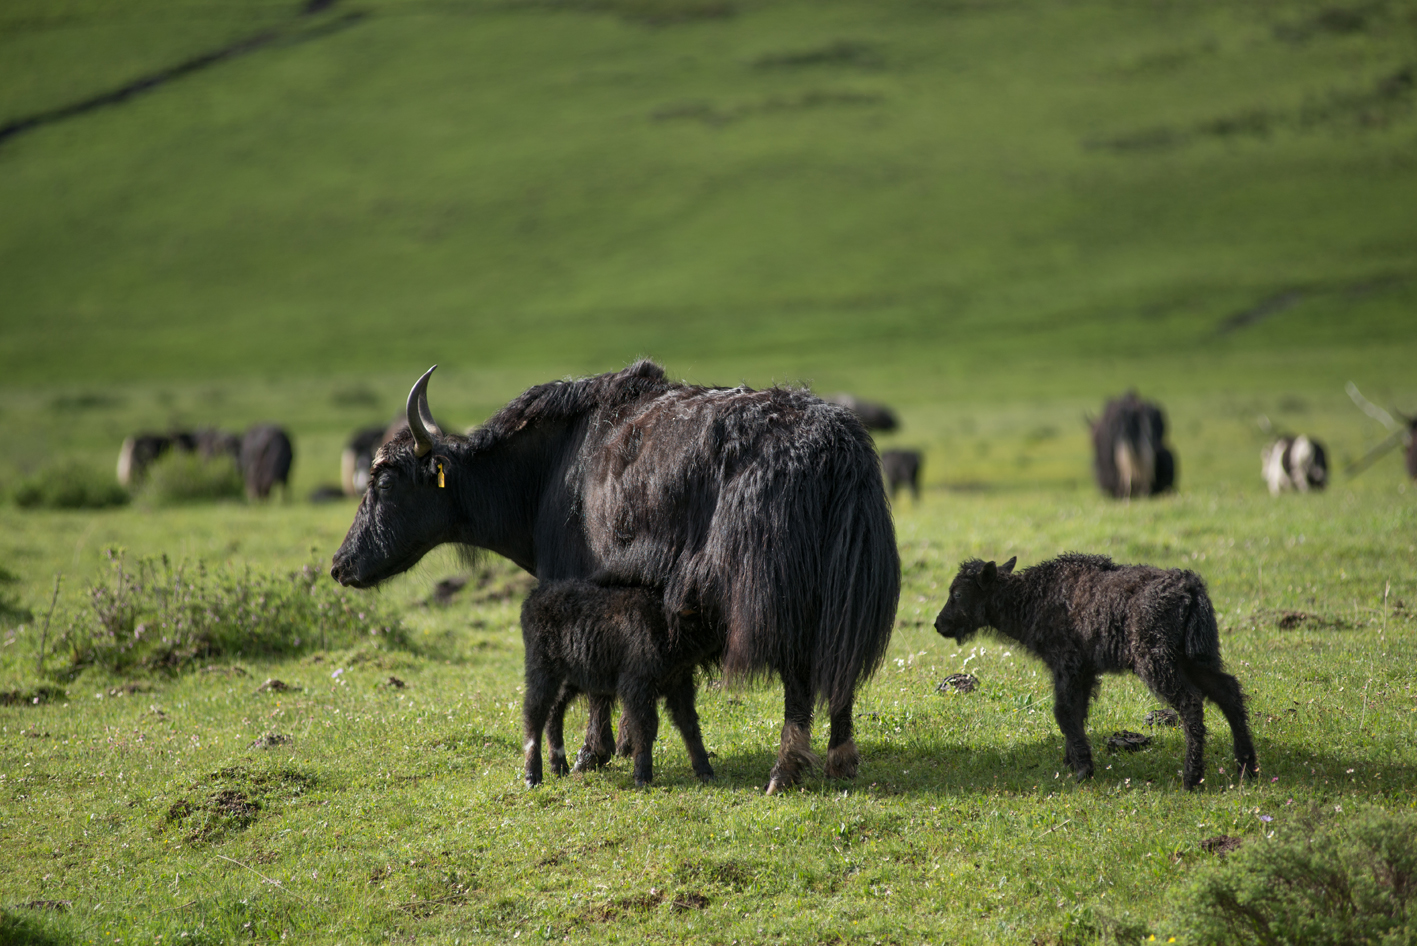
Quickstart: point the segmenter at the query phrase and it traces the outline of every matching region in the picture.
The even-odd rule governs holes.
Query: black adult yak
[[[919,476],[923,461],[922,456],[917,450],[888,450],[881,453],[881,464],[889,489],[890,495],[893,501],[902,485],[910,489],[914,501],[918,502],[920,497]]]
[[[174,431],[164,434],[142,433],[126,438],[121,447],[116,470],[117,481],[124,487],[136,486],[143,479],[149,466],[173,449],[186,453],[192,453],[199,449],[201,435],[188,431]]]
[[[1100,418],[1092,424],[1095,476],[1100,489],[1116,498],[1128,498],[1158,494],[1170,489],[1175,483],[1175,456],[1163,443],[1166,427],[1164,414],[1158,405],[1141,400],[1134,390],[1119,398],[1108,401]]]
[[[888,642],[899,592],[899,560],[880,470],[869,436],[851,413],[797,389],[715,389],[671,383],[655,363],[641,362],[617,373],[532,387],[466,437],[444,435],[432,424],[426,397],[427,373],[415,384],[408,401],[409,430],[381,448],[371,472],[372,481],[330,574],[346,586],[369,587],[409,568],[434,547],[447,542],[498,552],[544,581],[600,574],[660,591],[671,633],[687,618],[726,640],[722,663],[731,674],[777,673],[784,683],[785,722],[768,792],[795,784],[810,759],[810,729],[815,703],[825,700],[832,720],[826,774],[853,777],[859,761],[852,735],[854,688],[878,666]],[[587,749],[593,760],[605,756],[609,703],[593,699]]]
[[[293,460],[293,446],[287,433],[278,426],[270,424],[257,424],[248,429],[241,440],[238,463],[249,499],[266,499],[276,484],[286,489]]]

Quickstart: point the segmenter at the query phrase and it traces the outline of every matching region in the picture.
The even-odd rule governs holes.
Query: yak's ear
[[[1013,570],[1016,563],[1016,556],[1009,558],[1009,560],[998,568],[1001,575],[1009,575]]]
[[[978,577],[977,582],[981,588],[986,589],[993,585],[997,577],[997,567],[995,561],[988,561],[983,567]]]

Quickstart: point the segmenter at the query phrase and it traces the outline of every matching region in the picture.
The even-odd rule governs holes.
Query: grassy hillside
[[[1391,455],[1357,479],[1338,470],[1385,435],[1342,392],[1349,378],[1383,406],[1417,410],[1417,6],[1409,0],[1209,2],[634,0],[12,0],[0,6],[0,130],[0,230],[0,493],[67,460],[110,471],[123,436],[140,429],[279,421],[295,433],[297,459],[290,501],[73,511],[0,509],[0,943],[432,942],[991,943],[1192,942],[1185,891],[1219,862],[1201,843],[1222,834],[1256,852],[1277,833],[1417,807],[1416,491]],[[343,438],[400,410],[410,382],[434,361],[433,412],[450,430],[476,423],[533,382],[620,367],[642,354],[697,383],[794,382],[889,402],[904,424],[878,443],[925,450],[925,498],[895,506],[905,585],[886,667],[860,693],[861,778],[848,785],[815,777],[786,798],[761,796],[781,725],[781,686],[708,681],[700,704],[719,782],[700,788],[666,719],[651,791],[634,791],[627,768],[521,787],[519,601],[529,581],[497,559],[469,567],[442,550],[381,590],[346,596],[316,577],[291,613],[287,575],[333,554],[354,506],[306,504],[309,489],[336,480]],[[1228,662],[1249,693],[1263,779],[1234,784],[1225,721],[1212,711],[1206,788],[1180,791],[1181,735],[1143,722],[1156,703],[1135,679],[1106,680],[1088,726],[1100,768],[1091,784],[1069,781],[1041,665],[986,634],[962,649],[929,626],[960,558],[979,555],[1031,564],[1071,548],[1199,571],[1210,584]],[[1118,505],[1091,487],[1085,415],[1131,384],[1166,404],[1181,472],[1177,495]],[[209,595],[188,619],[231,613],[241,585],[286,591],[241,604],[268,644],[149,663],[162,587],[141,614],[116,607],[109,547],[180,570],[170,595]],[[1326,441],[1337,477],[1327,493],[1272,501],[1258,479],[1259,417]],[[304,633],[269,643],[312,607],[363,643]],[[1125,728],[1155,737],[1143,753],[1106,752],[1106,738]],[[970,695],[937,692],[943,677],[966,670],[982,684]],[[469,580],[447,605],[433,600],[433,583],[454,574]]]
[[[0,120],[21,118],[280,24],[290,37],[116,105],[13,137],[0,147],[1,376],[10,388],[59,378],[89,382],[410,372],[438,359],[464,369],[603,370],[644,352],[677,362],[693,377],[819,378],[847,367],[962,388],[1053,390],[1066,371],[1000,382],[998,369],[1059,359],[1144,359],[1150,371],[1188,375],[1198,360],[1236,378],[1250,353],[1356,350],[1385,375],[1409,352],[1417,226],[1412,193],[1417,14],[1410,2],[1357,5],[1342,16],[1319,4],[929,3],[437,3],[370,0],[300,17],[298,5],[211,3],[183,5],[9,5],[0,23],[0,62],[25,81],[1,83]],[[313,30],[356,12],[343,29]]]

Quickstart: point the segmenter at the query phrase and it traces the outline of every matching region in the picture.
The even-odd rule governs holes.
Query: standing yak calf
[[[1189,790],[1202,781],[1205,731],[1203,697],[1218,704],[1232,728],[1235,757],[1242,776],[1259,772],[1242,691],[1236,679],[1223,671],[1215,616],[1202,579],[1193,572],[1140,565],[1116,565],[1108,557],[1070,553],[1012,575],[1013,557],[1001,567],[975,559],[963,563],[950,588],[948,601],[934,622],[937,632],[962,644],[982,626],[990,626],[1022,645],[1046,663],[1054,682],[1054,714],[1065,739],[1065,761],[1081,780],[1093,775],[1093,763],[1084,723],[1101,673],[1132,671],[1158,696],[1178,710],[1187,742],[1182,785]]]
[[[677,615],[673,627],[665,618],[662,595],[642,587],[606,585],[584,579],[542,583],[524,602],[521,621],[525,646],[525,780],[530,787],[542,781],[541,738],[545,728],[553,771],[562,776],[569,771],[563,739],[563,719],[567,704],[579,694],[620,699],[623,708],[622,737],[632,750],[635,783],[642,787],[652,780],[652,747],[658,732],[657,700],[663,695],[672,719],[683,736],[695,774],[704,781],[714,777],[702,739],[695,703],[695,668],[714,664],[726,644],[722,638],[695,626],[692,616]]]

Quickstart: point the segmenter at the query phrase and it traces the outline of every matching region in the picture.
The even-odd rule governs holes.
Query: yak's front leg
[[[692,669],[674,679],[664,687],[666,706],[676,727],[683,737],[693,770],[700,781],[708,781],[715,777],[707,752],[703,743],[699,719],[695,704],[696,693]]]
[[[1065,764],[1072,768],[1078,780],[1091,779],[1094,769],[1090,746],[1086,734],[1086,721],[1090,699],[1096,680],[1095,674],[1087,671],[1077,671],[1070,675],[1055,672],[1054,683],[1054,714],[1065,741]]]
[[[588,696],[588,716],[585,743],[578,753],[572,771],[577,772],[591,771],[602,767],[610,761],[615,750],[614,735],[611,723],[614,706],[614,698],[603,696]]]
[[[785,716],[778,757],[770,775],[770,781],[766,791],[769,796],[797,784],[804,770],[815,765],[817,761],[810,750],[813,707],[811,688],[806,673],[783,673]]]
[[[523,710],[524,724],[524,734],[525,780],[528,787],[534,787],[540,784],[543,776],[541,748],[542,732],[562,690],[559,680],[554,680],[549,674],[532,668],[529,659]]]

